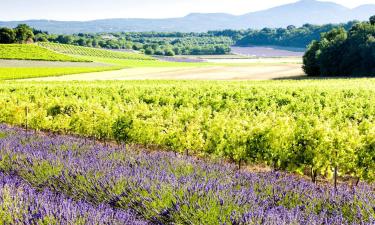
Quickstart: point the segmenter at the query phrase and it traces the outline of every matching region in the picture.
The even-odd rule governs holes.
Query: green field
[[[51,43],[38,43],[38,45],[28,45],[24,44],[20,45],[0,45],[0,53],[3,59],[31,60],[54,61],[87,62],[91,62],[95,61],[104,65],[97,67],[93,64],[87,63],[87,67],[83,65],[72,67],[61,65],[61,68],[49,68],[47,64],[45,68],[38,66],[33,67],[30,63],[26,63],[23,67],[18,61],[17,68],[3,67],[0,66],[0,80],[6,80],[44,77],[86,73],[104,71],[115,70],[123,68],[144,68],[153,67],[157,68],[162,67],[198,67],[210,65],[209,63],[181,63],[160,61],[148,56],[142,54],[117,52],[106,50],[75,46]]]
[[[29,60],[38,60],[49,61],[84,62],[90,61],[88,60],[77,58],[52,51],[48,49],[36,45],[30,44],[0,44],[0,59],[6,59]]]
[[[65,75],[85,73],[94,72],[98,72],[111,70],[120,69],[121,68],[111,67],[72,67],[50,68],[37,67],[33,68],[0,68],[0,80],[8,80],[21,79],[34,78],[54,76],[60,76]]]
[[[1,122],[25,126],[26,120],[24,110],[28,107],[28,126],[40,130],[48,130],[94,137],[101,139],[112,139],[123,142],[157,146],[177,152],[216,157],[241,162],[266,164],[274,168],[301,173],[312,170],[315,174],[331,178],[333,169],[337,167],[340,176],[349,175],[373,181],[375,172],[374,154],[375,126],[375,91],[375,81],[370,79],[349,80],[238,82],[180,81],[80,82],[24,82],[7,82],[2,84],[0,90],[0,104],[4,106],[0,110]]]
[[[39,42],[38,45],[52,50],[58,52],[65,54],[76,55],[95,57],[107,58],[120,59],[146,60],[155,60],[154,58],[142,54],[126,52],[118,52],[109,50],[93,48],[85,47],[70,45],[54,43],[44,42]]]

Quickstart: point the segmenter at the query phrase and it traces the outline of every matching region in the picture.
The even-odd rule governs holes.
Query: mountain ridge
[[[53,33],[64,33],[68,34],[75,33],[121,32],[161,31],[166,32],[205,32],[209,30],[238,29],[260,29],[266,27],[274,28],[279,27],[285,27],[289,25],[300,26],[307,23],[320,25],[330,23],[341,23],[353,20],[367,20],[370,16],[375,15],[375,4],[370,4],[362,5],[352,9],[348,8],[336,3],[313,0],[302,0],[297,2],[274,7],[269,9],[248,13],[241,15],[234,15],[226,13],[191,13],[183,17],[159,19],[125,18],[109,19],[101,19],[89,21],[67,21],[45,20],[9,21],[4,22],[0,21],[0,27],[14,27],[21,23],[25,23],[37,29],[44,30]]]

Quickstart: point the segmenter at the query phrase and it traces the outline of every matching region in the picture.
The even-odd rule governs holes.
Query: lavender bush
[[[22,130],[1,126],[0,131],[3,135],[0,139],[0,169],[7,173],[16,173],[38,190],[49,189],[54,192],[63,194],[77,201],[89,202],[94,205],[108,205],[113,209],[132,210],[151,224],[375,224],[375,196],[374,185],[362,184],[355,188],[344,185],[339,186],[336,193],[330,185],[317,185],[298,177],[279,172],[257,173],[238,171],[234,165],[214,163],[164,152],[146,152],[125,146],[119,147],[107,147],[88,140],[65,136],[26,135]]]
[[[125,224],[133,224],[137,225],[148,224],[137,219],[132,213],[120,210],[115,210],[107,205],[103,205],[93,206],[83,201],[76,202],[71,199],[59,194],[52,192],[48,189],[39,192],[22,180],[15,176],[10,176],[0,172],[0,224]]]

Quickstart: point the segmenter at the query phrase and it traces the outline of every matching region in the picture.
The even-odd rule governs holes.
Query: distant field
[[[127,52],[119,52],[102,49],[85,47],[70,45],[54,43],[44,42],[39,42],[38,45],[52,50],[58,52],[66,54],[75,55],[87,56],[94,57],[110,58],[119,59],[124,59],[145,60],[156,60],[153,58],[142,54]]]
[[[305,51],[305,49],[299,48],[283,47],[277,46],[250,46],[248,47],[232,47],[231,49],[232,53],[244,56],[257,57],[267,57],[265,58],[274,57],[302,57]]]
[[[215,65],[214,64],[205,62],[193,62],[189,63],[185,62],[172,62],[156,60],[147,60],[125,59],[109,58],[97,57],[91,57],[93,56],[87,57],[83,56],[82,58],[87,60],[91,60],[95,62],[108,64],[112,65],[119,66],[126,68],[130,68],[159,67],[199,67],[211,65]]]
[[[111,65],[106,64],[102,63],[90,62],[71,62],[51,61],[27,60],[8,60],[0,59],[0,68],[36,68],[40,67],[49,68],[53,67],[54,68],[63,67],[61,68],[72,67],[109,67],[113,65]]]
[[[221,65],[221,64],[205,66],[192,66],[188,67],[178,66],[156,66],[134,67],[113,71],[108,71],[96,73],[90,73],[69,75],[57,77],[48,77],[36,78],[32,80],[45,81],[74,81],[78,80],[82,81],[105,80],[267,80],[283,78],[287,78],[300,77],[303,73],[300,64],[272,64],[254,64]]]
[[[42,77],[59,76],[73,74],[87,73],[92,72],[96,72],[116,69],[117,68],[111,67],[83,67],[81,68],[77,67],[73,67],[47,68],[36,67],[32,68],[1,68],[0,66],[0,80],[11,80],[18,79],[35,78]]]
[[[90,60],[77,58],[52,51],[48,49],[36,45],[30,44],[0,44],[0,59],[8,59],[31,60],[36,60],[53,61],[82,62],[86,62]]]
[[[24,51],[24,58],[32,59],[43,58],[46,60],[58,60],[57,56],[61,56],[60,61],[70,59],[83,62],[64,62],[15,60],[0,60],[0,80],[19,79],[50,80],[56,81],[59,80],[65,81],[72,80],[143,80],[147,79],[188,80],[262,80],[300,76],[304,74],[301,68],[301,58],[288,58],[252,59],[235,55],[215,58],[214,56],[207,57],[205,62],[197,62],[194,60],[204,56],[194,57],[188,56],[189,62],[183,62],[163,61],[141,54],[124,52],[118,52],[100,49],[76,46],[51,43],[39,43],[42,47],[34,45],[16,45]],[[30,49],[30,52],[24,50]]]

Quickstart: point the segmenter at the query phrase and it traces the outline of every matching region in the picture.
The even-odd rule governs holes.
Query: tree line
[[[345,24],[329,24],[318,26],[319,25],[306,24],[300,27],[296,27],[292,25],[285,28],[266,28],[259,30],[250,29],[246,30],[232,30],[212,31],[200,33],[164,32],[127,32],[105,33],[81,33],[69,35],[57,34],[51,34],[31,28],[26,25],[22,24],[13,29],[5,28],[0,28],[0,43],[22,43],[35,41],[36,42],[50,42],[97,48],[116,49],[125,49],[139,51],[149,55],[163,55],[167,56],[182,55],[211,55],[226,54],[230,53],[230,46],[234,45],[238,46],[259,45],[271,45],[306,48],[311,41],[316,40],[320,38],[321,33],[326,33],[335,28],[341,28],[347,31],[360,22],[356,21],[352,21]]]
[[[310,76],[370,76],[375,75],[375,16],[372,16],[368,22],[357,23],[348,31],[341,27],[335,28],[328,32],[322,34],[320,40],[315,40],[311,42],[303,58],[303,68],[306,74]]]
[[[247,30],[231,30],[215,31],[207,32],[211,35],[216,36],[223,36],[230,37],[234,41],[235,45],[239,46],[260,45],[269,45],[278,46],[293,47],[306,48],[309,43],[314,40],[319,39],[321,33],[327,32],[335,28],[341,27],[346,30],[347,30],[360,21],[351,21],[344,24],[333,24],[319,25],[305,24],[300,27],[298,27],[291,25],[285,28],[264,28],[260,30],[249,29]]]

